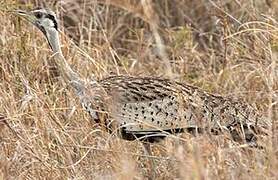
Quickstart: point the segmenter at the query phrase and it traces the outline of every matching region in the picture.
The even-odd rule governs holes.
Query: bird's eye
[[[35,12],[35,17],[39,19],[42,18],[43,14],[41,12],[37,12],[36,14]]]

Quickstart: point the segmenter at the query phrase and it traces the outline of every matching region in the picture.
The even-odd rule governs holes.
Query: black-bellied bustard
[[[249,142],[255,142],[257,134],[265,131],[269,127],[269,123],[261,118],[252,107],[242,102],[237,102],[225,97],[210,94],[190,85],[176,82],[170,80],[151,77],[140,77],[118,76],[109,77],[100,81],[92,80],[88,81],[80,78],[78,74],[73,71],[67,63],[62,53],[60,45],[58,27],[56,16],[52,11],[44,9],[38,9],[29,12],[21,11],[15,11],[20,15],[24,17],[43,32],[53,52],[57,67],[63,76],[73,88],[80,99],[82,105],[96,122],[103,123],[110,132],[115,132],[122,138],[128,140],[133,140],[138,139],[151,142],[158,140],[172,133],[178,133],[186,131],[196,133],[207,133],[218,134],[222,132],[229,132],[234,140]]]

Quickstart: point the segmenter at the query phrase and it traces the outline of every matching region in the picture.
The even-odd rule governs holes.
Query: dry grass
[[[159,0],[149,1],[145,0],[75,1],[67,0],[60,3],[45,3],[60,14],[63,50],[70,65],[84,77],[104,78],[110,74],[122,74],[160,76],[166,76],[169,68],[165,59],[171,62],[171,78],[181,82],[188,82],[211,92],[245,100],[257,107],[262,114],[273,121],[273,134],[263,142],[267,146],[264,150],[242,147],[223,136],[213,137],[192,137],[187,134],[170,137],[160,143],[153,145],[153,156],[145,156],[141,143],[124,141],[108,134],[90,120],[89,116],[83,111],[71,89],[53,73],[51,53],[45,40],[40,32],[32,26],[6,11],[19,8],[27,9],[36,6],[36,1],[0,0],[0,77],[0,179],[144,179],[150,176],[149,159],[154,160],[157,179],[276,179],[278,175],[277,135],[276,130],[277,112],[278,70],[277,66],[278,52],[278,5],[276,1],[250,0],[226,0],[222,1],[198,0],[194,1],[184,0]]]

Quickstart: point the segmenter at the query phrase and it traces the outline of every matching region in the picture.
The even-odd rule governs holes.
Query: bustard
[[[73,71],[67,63],[62,53],[60,45],[58,27],[56,16],[52,11],[45,9],[38,9],[29,12],[23,11],[16,11],[17,14],[22,16],[42,31],[46,38],[53,52],[57,67],[62,75],[73,88],[80,99],[82,105],[96,122],[104,124],[106,128],[109,132],[116,133],[125,140],[133,140],[138,139],[145,141],[154,142],[172,133],[179,133],[185,131],[195,133],[206,133],[218,134],[222,132],[228,132],[235,141],[255,142],[258,133],[265,133],[269,126],[266,120],[263,120],[251,106],[245,103],[234,101],[228,98],[208,93],[196,87],[186,84],[175,82],[171,80],[149,77],[112,76],[98,81],[94,80],[88,81],[80,78],[78,74]]]

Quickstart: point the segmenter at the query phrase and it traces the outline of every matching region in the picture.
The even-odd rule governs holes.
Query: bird
[[[229,97],[209,93],[199,88],[189,84],[177,82],[173,80],[154,77],[139,77],[123,75],[116,75],[104,78],[100,80],[81,78],[70,66],[63,55],[60,44],[59,35],[58,22],[56,14],[50,10],[45,8],[41,8],[30,11],[16,10],[15,13],[30,22],[40,30],[44,35],[52,51],[57,68],[64,79],[74,90],[79,99],[82,106],[89,114],[93,121],[103,126],[106,131],[110,133],[115,134],[121,138],[130,141],[137,140],[150,143],[157,142],[172,134],[177,134],[187,132],[195,135],[207,133],[215,135],[228,133],[233,141],[251,143],[256,141],[259,134],[267,135],[270,124],[257,110],[247,103],[235,100]]]

